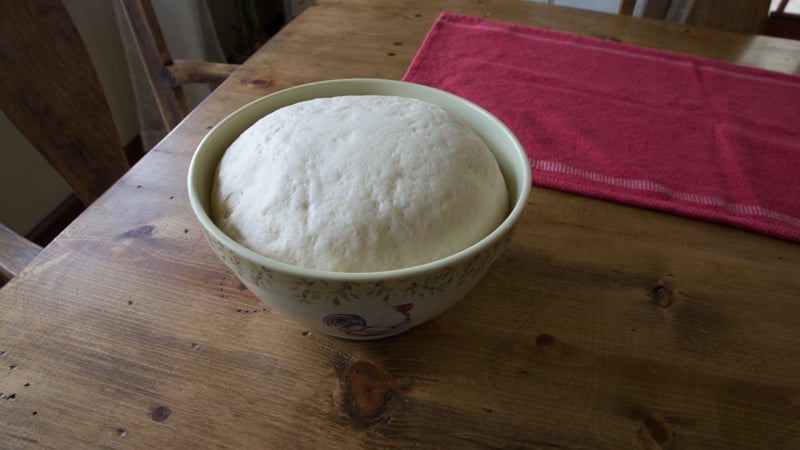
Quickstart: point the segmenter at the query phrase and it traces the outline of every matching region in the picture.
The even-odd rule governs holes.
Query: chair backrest
[[[2,68],[0,79],[0,106],[10,120],[68,183],[82,202],[89,205],[126,172],[129,167],[102,88],[89,55],[79,34],[61,0],[2,0],[0,19],[0,64]]]
[[[770,0],[693,0],[692,6],[686,18],[685,23],[728,31],[753,34],[763,31],[769,14]]]
[[[0,63],[2,70],[0,81],[0,106],[11,121],[69,184],[83,204],[89,204],[125,173],[129,166],[114,124],[105,96],[86,47],[61,0],[0,0]],[[173,61],[167,48],[150,0],[118,0],[135,42],[138,54],[144,66],[166,130],[174,128],[189,111],[180,85],[188,83],[220,83],[239,66],[205,61]]]
[[[0,0],[0,94],[0,108],[15,126],[69,184],[78,198],[86,205],[92,203],[130,168],[100,82],[89,54],[62,0]],[[173,105],[160,111],[168,130],[178,124],[188,111],[179,85],[186,83],[221,82],[239,66],[201,61],[172,61],[160,31],[149,0],[120,0],[125,9],[127,22],[132,29],[138,52],[148,71],[153,92],[160,105]],[[0,283],[15,276],[42,249],[0,224]]]
[[[800,14],[788,12],[785,9],[789,6],[790,0],[781,0],[775,9],[770,13],[763,33],[767,35],[784,38],[800,40]],[[800,2],[794,1],[791,5],[796,7]]]
[[[769,12],[771,0],[670,0],[665,19],[672,22],[696,25],[728,31],[747,33],[758,33],[764,30]],[[620,0],[619,14],[626,15],[631,15],[640,0]]]

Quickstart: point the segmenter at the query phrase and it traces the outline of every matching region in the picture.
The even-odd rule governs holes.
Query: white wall
[[[19,233],[25,234],[30,230],[56,206],[66,199],[70,192],[70,188],[40,155],[30,145],[26,139],[14,126],[4,114],[0,113],[0,162],[0,193],[0,222]]]
[[[139,126],[135,106],[135,99],[130,80],[128,67],[114,12],[113,3],[108,0],[62,0],[77,28],[94,64],[98,76],[105,92],[122,144],[127,143],[137,135]]]

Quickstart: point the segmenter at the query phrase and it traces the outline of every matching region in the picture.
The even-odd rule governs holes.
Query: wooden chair
[[[160,29],[155,12],[149,0],[117,0],[121,7],[123,14],[136,46],[137,53],[145,69],[146,75],[157,104],[164,127],[168,131],[175,127],[189,111],[181,86],[190,83],[207,83],[218,84],[228,78],[239,66],[205,61],[173,60],[171,57]]]
[[[695,0],[684,23],[729,31],[753,34],[763,31],[769,12],[770,0]]]
[[[764,29],[769,12],[770,0],[672,0],[668,10],[666,20],[674,22],[701,26],[729,31],[745,33],[759,33]],[[633,13],[637,0],[620,0],[619,14],[629,15]]]
[[[2,69],[0,80],[0,107],[9,119],[67,182],[84,205],[89,205],[124,174],[130,167],[122,148],[105,96],[89,55],[79,34],[61,0],[0,0],[0,62]],[[146,60],[156,98],[165,106],[162,115],[171,130],[187,112],[180,87],[181,83],[221,81],[237,67],[213,63],[207,66],[201,62],[172,62],[148,0],[121,0],[125,8],[128,20],[134,30],[141,57]],[[0,285],[20,272],[42,248],[0,224]]]
[[[793,39],[800,39],[800,14],[787,13],[785,10],[791,0],[781,0],[776,9],[770,13],[764,30],[764,34],[772,36]]]
[[[632,15],[634,11],[636,4],[636,0],[620,0],[618,10],[618,14],[625,15]]]
[[[43,0],[25,1],[3,0],[0,4],[3,12],[0,16],[0,59],[3,65],[0,81],[0,106],[9,119],[72,188],[75,194],[84,204],[88,204],[98,197],[129,168],[106,100],[88,53],[61,0]],[[7,279],[13,277],[42,249],[3,226],[0,230],[0,275]]]

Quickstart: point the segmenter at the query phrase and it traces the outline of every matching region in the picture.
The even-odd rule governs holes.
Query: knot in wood
[[[349,366],[343,377],[343,407],[345,411],[356,424],[367,425],[385,421],[389,418],[392,411],[398,404],[399,397],[398,392],[392,387],[390,378],[380,369],[370,362],[364,361],[356,361]]]
[[[163,422],[171,415],[171,411],[169,407],[165,406],[158,406],[153,409],[151,416],[151,420],[158,422]]]
[[[240,84],[248,84],[256,86],[267,86],[271,84],[271,81],[267,79],[251,78],[245,78],[240,81]]]
[[[659,444],[662,445],[666,443],[671,439],[672,435],[666,422],[652,417],[645,417],[644,424],[649,434],[654,441]]]
[[[145,225],[129,230],[121,235],[121,238],[132,238],[132,239],[149,237],[153,232],[155,228],[153,225]]]
[[[662,284],[656,284],[652,289],[652,294],[653,302],[658,306],[663,308],[667,308],[671,306],[673,302],[673,297],[671,289],[667,286]]]
[[[548,346],[553,344],[555,340],[555,339],[552,335],[544,333],[537,336],[535,340],[537,346]]]

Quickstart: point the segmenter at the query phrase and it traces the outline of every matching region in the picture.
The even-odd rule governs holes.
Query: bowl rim
[[[194,150],[187,173],[187,185],[190,204],[195,216],[209,236],[216,240],[229,250],[268,270],[289,274],[307,279],[315,279],[338,282],[351,282],[400,279],[413,277],[448,267],[456,266],[483,252],[511,230],[521,215],[527,203],[531,188],[531,169],[528,157],[516,136],[501,120],[483,108],[464,98],[440,89],[420,84],[397,80],[370,78],[342,78],[305,83],[276,91],[249,102],[228,114],[208,131]],[[363,272],[342,272],[314,269],[288,264],[253,251],[231,238],[216,225],[204,207],[197,191],[198,160],[211,139],[246,110],[257,107],[259,103],[283,96],[291,96],[294,91],[307,89],[324,85],[346,85],[359,83],[378,88],[385,86],[404,87],[446,98],[461,104],[483,116],[509,138],[514,148],[515,164],[523,164],[522,177],[518,189],[520,193],[506,217],[492,232],[470,246],[450,255],[430,262],[402,268],[381,271]],[[335,95],[361,95],[345,93]]]

